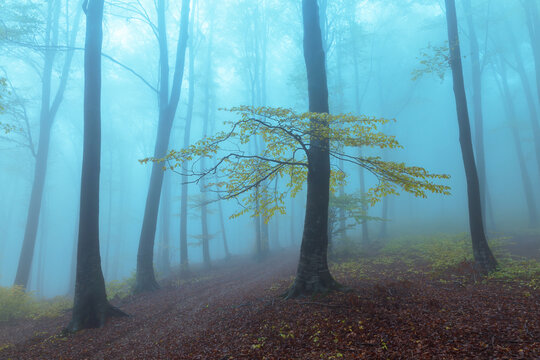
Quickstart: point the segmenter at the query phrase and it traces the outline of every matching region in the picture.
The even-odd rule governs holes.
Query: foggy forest
[[[0,359],[395,359],[540,358],[540,0],[0,0]]]

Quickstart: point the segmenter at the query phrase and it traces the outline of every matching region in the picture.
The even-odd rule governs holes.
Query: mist
[[[298,114],[310,111],[301,1],[270,0],[210,1],[107,1],[104,5],[101,62],[101,152],[99,158],[99,254],[105,284],[132,279],[135,294],[156,290],[168,278],[221,267],[231,261],[259,262],[272,269],[271,256],[298,258],[305,231],[307,182],[300,184],[295,195],[286,176],[261,180],[261,196],[258,184],[241,196],[255,196],[257,203],[223,193],[223,186],[231,180],[213,169],[230,147],[205,155],[192,157],[184,164],[167,157],[163,163],[143,160],[164,158],[171,152],[198,146],[198,141],[228,131],[242,116],[230,109],[241,106],[290,109]],[[318,16],[328,89],[329,113],[389,119],[376,130],[398,140],[402,148],[344,147],[345,156],[377,157],[381,160],[425,168],[429,173],[450,175],[433,182],[449,187],[449,195],[428,192],[426,198],[398,189],[399,195],[390,194],[370,202],[372,191],[381,184],[381,177],[353,163],[331,158],[332,171],[343,171],[344,181],[333,188],[336,195],[364,200],[351,206],[360,215],[356,220],[346,208],[337,208],[339,232],[331,237],[329,256],[348,245],[380,250],[395,239],[470,233],[468,189],[456,112],[445,1],[318,0]],[[39,299],[74,296],[77,273],[77,247],[80,240],[81,178],[85,132],[85,33],[88,15],[76,0],[26,1],[4,0],[0,6],[0,230],[0,287],[19,285]],[[536,31],[538,2],[467,0],[457,2],[459,41],[483,222],[488,240],[539,233],[537,208],[540,202],[539,40]],[[272,147],[260,135],[249,138],[236,149],[260,154]],[[280,205],[269,219],[263,203]],[[284,193],[280,203],[272,197]]]

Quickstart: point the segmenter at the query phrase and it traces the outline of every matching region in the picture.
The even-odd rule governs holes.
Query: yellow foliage
[[[426,169],[397,162],[383,160],[376,156],[353,156],[349,150],[362,147],[385,149],[398,149],[403,148],[396,139],[379,131],[380,126],[394,120],[349,114],[332,115],[325,113],[297,113],[291,109],[243,106],[225,110],[238,114],[239,119],[227,122],[228,130],[200,140],[186,149],[172,150],[163,158],[145,158],[140,163],[155,162],[168,164],[162,168],[178,172],[184,171],[182,164],[204,158],[214,159],[215,165],[209,168],[199,170],[189,169],[186,174],[197,182],[204,176],[216,174],[217,181],[207,185],[218,188],[223,199],[237,198],[242,206],[241,210],[232,216],[237,217],[247,212],[254,216],[262,215],[267,222],[276,212],[285,213],[284,201],[287,195],[295,196],[305,184],[310,163],[310,147],[317,146],[328,151],[332,161],[340,160],[363,167],[378,179],[378,184],[369,190],[368,197],[371,204],[375,204],[383,197],[390,194],[399,195],[400,190],[425,198],[428,193],[449,194],[450,187],[435,182],[448,179],[450,175],[429,173]],[[336,167],[332,167],[330,185],[332,192],[345,182],[345,173]],[[260,153],[249,153],[247,143],[256,138],[261,139],[266,146]],[[285,179],[286,191],[269,184],[278,179]]]
[[[15,286],[11,287],[0,287],[0,322],[23,318],[30,318],[35,319],[43,317],[54,317],[58,316],[72,306],[71,300],[61,297],[48,300],[39,300],[34,297],[32,293],[25,292],[21,286]]]

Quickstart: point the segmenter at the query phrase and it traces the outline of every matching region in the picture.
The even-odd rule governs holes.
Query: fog
[[[368,221],[371,243],[384,243],[387,239],[413,234],[459,233],[469,232],[466,179],[463,166],[450,67],[443,64],[443,79],[434,71],[413,79],[427,64],[437,68],[433,48],[449,48],[443,1],[403,0],[321,1],[322,33],[327,62],[330,113],[350,113],[393,119],[381,131],[397,137],[404,149],[365,149],[367,154],[423,167],[431,172],[451,175],[449,196],[430,194],[426,200],[406,193],[388,197],[368,209],[369,215],[385,221]],[[84,43],[85,17],[78,1],[4,0],[0,6],[0,77],[8,79],[1,100],[0,124],[14,127],[0,137],[0,286],[11,286],[15,280],[26,227],[40,137],[40,121],[46,52],[55,51],[52,67],[50,105],[58,92],[67,55],[73,53],[66,86],[50,132],[50,144],[35,246],[27,288],[43,298],[72,293],[78,230],[83,137]],[[188,108],[190,76],[194,86],[190,143],[228,128],[225,121],[234,121],[239,116],[223,109],[244,105],[292,108],[299,112],[308,111],[306,72],[302,49],[301,3],[287,0],[205,1],[193,3],[188,45],[179,104],[175,114],[168,149],[182,149]],[[107,1],[105,5],[102,66],[102,139],[100,193],[100,251],[105,282],[133,276],[153,164],[138,161],[154,155],[159,116],[160,56],[155,1]],[[539,205],[539,171],[532,122],[539,123],[535,59],[527,22],[527,13],[519,1],[473,0],[471,14],[478,44],[481,71],[486,197],[486,229],[489,237],[531,228],[526,198]],[[256,219],[249,213],[231,219],[241,206],[234,199],[221,202],[222,215],[217,201],[208,204],[209,253],[212,262],[226,257],[220,220],[223,216],[228,250],[232,256],[256,256]],[[180,225],[182,176],[170,170],[165,172],[155,235],[154,264],[160,276],[164,275],[162,253],[166,246],[171,267],[180,268]],[[297,252],[301,243],[306,193],[304,188],[294,199],[285,199],[287,214],[277,214],[268,222],[270,251]],[[200,184],[190,184],[187,223],[189,265],[202,264]],[[461,49],[474,143],[476,139],[472,77],[470,30],[463,2],[459,1],[457,11],[460,25]],[[165,12],[171,89],[177,54],[181,1],[168,3]],[[516,128],[533,194],[526,194],[511,127]],[[360,168],[345,163],[346,179],[345,193],[357,193],[360,188]],[[507,99],[500,92],[504,66],[516,118],[509,118],[505,108]],[[46,45],[47,19],[54,22],[56,6],[58,11],[57,46]],[[361,243],[361,225],[348,228],[346,237]],[[365,171],[366,190],[377,185],[378,179]],[[522,64],[531,94],[526,94],[519,73]],[[81,19],[73,47],[70,43],[76,19]],[[533,96],[535,114],[531,115],[527,96]],[[20,10],[24,3],[33,10]],[[216,197],[210,190],[205,196]]]

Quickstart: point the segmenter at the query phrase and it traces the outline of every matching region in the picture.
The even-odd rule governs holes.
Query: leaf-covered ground
[[[331,266],[336,278],[353,290],[324,297],[284,301],[279,296],[290,285],[297,261],[297,255],[276,254],[260,265],[246,259],[195,274],[189,279],[170,279],[158,293],[125,298],[116,304],[130,314],[129,318],[112,320],[102,329],[86,330],[65,338],[57,336],[69,320],[69,313],[55,319],[23,320],[0,324],[0,359],[353,359],[464,359],[468,358],[503,359],[511,358],[540,359],[540,289],[537,268],[529,267],[523,262],[486,280],[480,279],[471,269],[467,260],[457,264],[445,263],[442,259],[456,254],[442,254],[439,262],[426,262],[423,256],[397,256],[390,250],[373,258],[343,259]],[[444,250],[427,247],[424,255],[439,252]],[[413,248],[415,254],[423,252]]]

